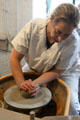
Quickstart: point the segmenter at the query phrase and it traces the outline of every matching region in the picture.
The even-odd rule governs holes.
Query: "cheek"
[[[48,39],[54,40],[57,39],[57,38],[53,31],[47,33],[48,37]]]
[[[54,33],[51,32],[47,35],[50,37],[55,37]]]

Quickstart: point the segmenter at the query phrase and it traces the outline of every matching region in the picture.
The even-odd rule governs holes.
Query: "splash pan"
[[[37,96],[33,97],[27,97],[21,94],[20,90],[18,89],[17,85],[15,85],[11,87],[5,91],[4,95],[4,99],[8,105],[9,105],[16,108],[27,109],[31,109],[41,107],[47,104],[48,104],[51,99],[51,95],[52,97],[50,90],[49,89],[45,87],[41,87],[40,90],[39,94]]]

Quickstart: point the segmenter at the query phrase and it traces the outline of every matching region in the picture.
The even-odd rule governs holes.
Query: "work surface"
[[[0,108],[0,120],[30,120],[30,116],[28,115],[23,114],[16,112],[15,112],[8,110]],[[41,120],[38,118],[34,119],[37,120]]]
[[[52,117],[46,117],[40,120],[80,120],[80,116],[56,116]]]
[[[0,108],[0,120],[30,120],[30,116],[29,115],[25,115],[20,113],[15,112],[4,109]],[[41,119],[37,118],[34,120],[80,120],[80,116],[65,116],[67,117],[61,116],[54,116],[50,117],[45,117]]]

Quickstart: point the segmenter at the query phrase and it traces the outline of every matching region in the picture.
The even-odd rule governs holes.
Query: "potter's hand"
[[[30,91],[29,91],[32,96],[37,96],[37,95],[40,91],[40,87],[38,83],[37,84],[36,80],[32,81],[33,90],[32,88]]]
[[[22,90],[29,91],[33,89],[32,80],[30,79],[26,80],[25,81],[21,83],[20,88]]]
[[[34,85],[33,83],[33,87],[30,91],[29,89],[29,93],[32,95],[30,96],[37,96],[40,91],[40,86],[38,85]]]

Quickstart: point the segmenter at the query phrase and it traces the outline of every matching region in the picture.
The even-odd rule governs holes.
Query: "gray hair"
[[[78,26],[79,22],[79,13],[78,8],[73,5],[69,3],[66,3],[59,5],[53,12],[51,15],[51,17],[53,21],[53,22],[57,22],[62,21],[67,23],[70,24],[75,28]]]

